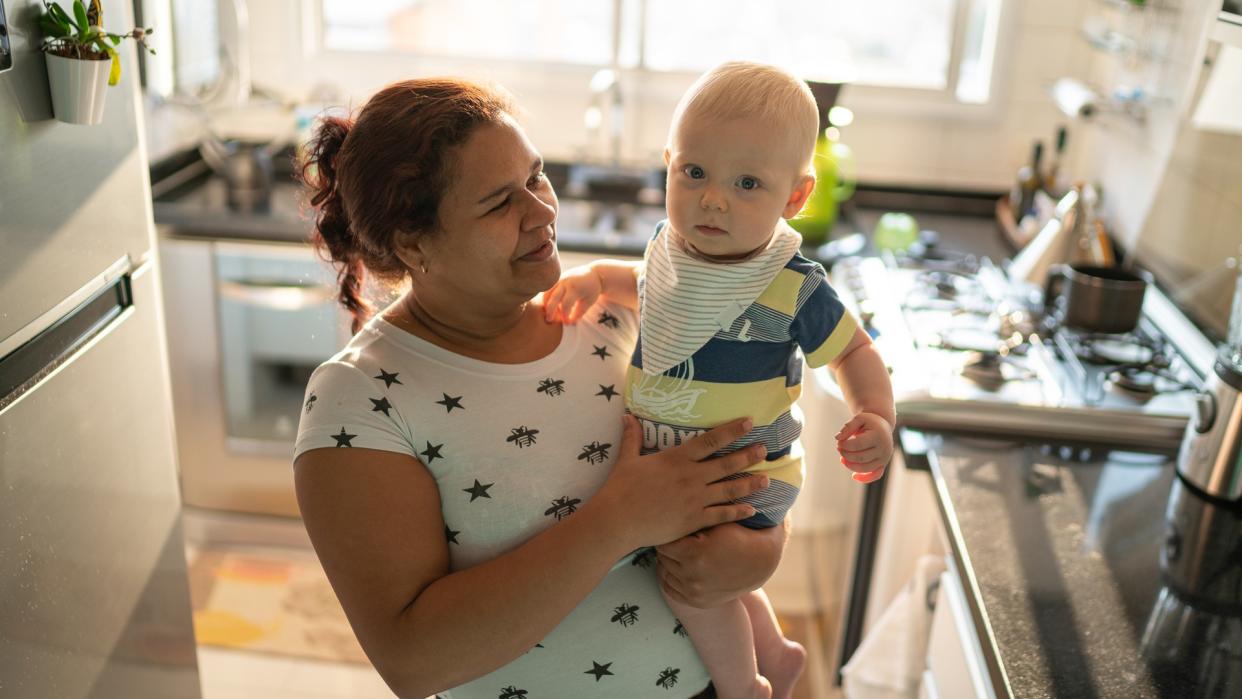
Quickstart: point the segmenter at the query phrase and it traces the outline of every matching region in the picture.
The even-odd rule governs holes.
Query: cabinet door
[[[928,669],[924,674],[920,696],[988,699],[994,699],[994,694],[986,672],[985,664],[961,583],[953,563],[949,559],[947,571],[942,574],[933,618],[927,658]]]

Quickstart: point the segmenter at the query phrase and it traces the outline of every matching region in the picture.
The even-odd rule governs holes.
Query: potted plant
[[[100,0],[90,0],[89,8],[80,0],[73,0],[73,16],[56,3],[43,0],[44,10],[39,22],[45,38],[42,47],[45,56],[55,116],[61,121],[77,124],[98,124],[102,119],[106,87],[119,81],[121,69],[119,54],[115,48],[124,38],[132,38],[143,48],[154,54],[154,50],[146,45],[145,39],[153,30],[149,28],[136,28],[124,34],[108,33],[102,27],[102,9]]]

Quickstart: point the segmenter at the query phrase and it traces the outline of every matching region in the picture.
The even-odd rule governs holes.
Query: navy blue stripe
[[[791,355],[796,354],[793,341],[777,343],[759,341],[741,342],[712,338],[692,356],[694,367],[694,380],[718,383],[745,383],[768,380],[779,377],[789,378],[790,373]],[[642,370],[642,340],[640,336],[632,357],[631,365]],[[664,375],[681,377],[684,372],[684,365],[679,365],[669,369]]]

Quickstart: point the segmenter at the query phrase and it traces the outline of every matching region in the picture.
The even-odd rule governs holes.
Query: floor
[[[788,637],[803,644],[808,649],[809,664],[794,694],[794,699],[838,699],[842,694],[833,684],[831,667],[835,667],[836,641],[844,576],[834,562],[845,561],[846,539],[843,531],[811,532],[792,538],[781,566],[766,587]],[[290,656],[234,650],[202,645],[197,648],[203,699],[289,699],[313,697],[328,699],[391,699],[393,695],[372,668],[360,664],[319,661]],[[297,520],[216,513],[187,507],[185,521],[188,552],[192,555],[200,549],[254,551],[262,549],[278,552],[283,548],[300,554],[310,548],[303,529]]]

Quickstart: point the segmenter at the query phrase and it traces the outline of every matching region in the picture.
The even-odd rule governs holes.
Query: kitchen
[[[1000,0],[868,3],[790,2],[782,13],[741,3],[395,1],[357,5],[333,0],[114,1],[103,5],[109,32],[149,25],[153,55],[121,42],[121,82],[107,90],[102,126],[65,125],[53,119],[33,0],[3,0],[0,141],[6,164],[0,196],[0,379],[0,696],[392,696],[358,649],[299,522],[289,459],[308,374],[349,338],[332,270],[309,250],[290,159],[321,112],[357,106],[388,81],[442,73],[494,81],[513,91],[561,201],[557,238],[566,267],[598,256],[636,257],[663,211],[661,152],[674,104],[699,71],[733,57],[779,62],[821,86],[831,145],[817,175],[835,184],[826,230],[804,229],[805,250],[830,268],[831,282],[880,345],[897,389],[900,447],[883,481],[863,488],[849,480],[828,437],[848,415],[829,374],[810,372],[802,395],[808,474],[782,565],[766,587],[787,634],[807,647],[811,661],[794,696],[1237,696],[1241,691],[1238,518],[1236,371],[1216,351],[1237,340],[1235,286],[1242,240],[1242,14],[1236,1]],[[1110,256],[1142,281],[1137,298],[1114,284],[1105,301],[1060,263],[1105,263]],[[1110,301],[1136,314],[1130,326],[1090,335],[1052,322]],[[103,230],[126,232],[114,245],[90,241]]]

